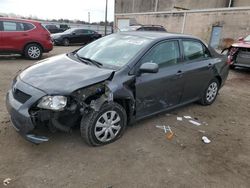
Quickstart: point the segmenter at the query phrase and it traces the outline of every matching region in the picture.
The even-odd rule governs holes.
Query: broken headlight
[[[59,111],[63,110],[67,103],[67,97],[63,96],[44,96],[39,102],[37,106],[38,107],[43,109],[47,109]]]

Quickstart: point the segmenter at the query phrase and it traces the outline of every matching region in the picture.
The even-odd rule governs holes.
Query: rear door
[[[206,46],[200,41],[195,39],[183,39],[182,42],[182,48],[184,56],[183,75],[183,76],[185,80],[184,92],[181,101],[183,103],[191,101],[199,98],[211,79],[213,79],[215,74],[215,63],[216,65],[218,58],[217,60],[212,58],[210,53]]]
[[[166,109],[179,104],[183,90],[184,85],[184,81],[181,73],[182,69],[181,59],[179,44],[179,40],[167,40],[156,45],[147,53],[146,53],[137,66],[139,67],[141,64],[149,62],[155,63],[159,65],[159,73],[145,73],[137,76],[135,85],[136,89],[136,105],[137,115],[136,113],[138,119]]]
[[[92,39],[94,35],[92,31],[90,30],[83,30],[82,33],[83,33],[82,36],[82,41],[80,42],[86,43],[90,43],[88,42],[92,41]]]
[[[80,43],[81,39],[80,40],[81,34],[81,29],[75,29],[77,30],[73,30],[72,33],[71,32],[69,39],[71,44],[72,43]]]

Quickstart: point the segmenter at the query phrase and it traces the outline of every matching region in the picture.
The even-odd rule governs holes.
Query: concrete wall
[[[238,7],[246,6],[250,6],[250,0],[234,0],[233,5],[233,6]]]
[[[174,6],[179,7],[185,8],[188,9],[197,9],[214,8],[221,8],[227,6],[228,6],[228,0],[169,0],[171,1],[165,0],[157,0],[159,1],[158,6],[158,11],[163,11],[170,10],[174,8]]]
[[[143,12],[164,11],[174,10],[174,6],[190,9],[198,9],[217,8],[221,8],[228,7],[230,0],[115,0],[115,12],[118,13],[124,13]],[[250,0],[232,0],[233,2],[232,6],[233,5],[234,7],[243,6],[250,6]]]
[[[250,10],[239,10],[235,11],[210,12],[187,13],[185,26],[184,31],[185,34],[189,34],[194,35],[202,39],[209,44],[213,26],[221,26],[222,28],[221,45],[225,39],[238,39],[239,36],[245,36],[250,34],[250,19],[248,19],[250,16]],[[122,18],[127,18],[136,19],[137,23],[144,24],[160,24],[164,26],[170,32],[179,33],[182,31],[182,27],[184,18],[184,13],[168,13],[164,14],[149,14],[131,15],[121,16],[123,15],[116,16],[115,22],[117,23],[117,19]]]

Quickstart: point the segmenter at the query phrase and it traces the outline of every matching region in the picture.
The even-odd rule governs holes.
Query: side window
[[[4,22],[0,21],[0,31],[3,31],[3,23]]]
[[[174,65],[178,63],[179,63],[180,57],[180,53],[178,41],[165,41],[167,42],[163,42],[155,46],[142,58],[141,63],[145,63],[150,62],[155,63],[159,65],[159,67],[164,67]]]
[[[13,22],[4,21],[3,24],[3,30],[6,31],[18,31],[17,27],[17,23]]]
[[[30,30],[34,28],[34,25],[33,25],[29,23],[22,23],[24,30],[25,31]]]
[[[206,58],[211,56],[210,55],[207,49],[206,48],[201,42],[197,41],[187,40],[183,40],[184,55],[186,60],[193,60]]]
[[[83,30],[82,33],[85,34],[91,34],[94,33],[90,30]]]
[[[84,32],[80,29],[76,29],[78,30],[72,31],[75,32],[77,34],[82,34]]]

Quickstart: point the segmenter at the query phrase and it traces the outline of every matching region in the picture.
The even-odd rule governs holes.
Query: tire
[[[199,102],[203,105],[205,106],[206,105],[211,105],[215,100],[218,94],[219,89],[220,85],[219,80],[215,78],[211,80],[208,85],[204,91],[202,95],[202,97]]]
[[[99,111],[92,110],[91,112],[82,118],[80,128],[81,135],[86,143],[89,145],[94,146],[99,146],[111,143],[115,141],[121,137],[125,130],[127,123],[127,116],[125,111],[123,107],[120,105],[114,102],[110,103],[105,103],[101,108]],[[110,120],[111,117],[114,122],[114,124],[110,123],[111,119]],[[111,133],[112,130],[113,136]],[[106,116],[106,120],[105,122],[105,118]],[[113,119],[112,117],[113,114]]]
[[[42,49],[40,45],[33,43],[35,44],[30,44],[25,47],[24,52],[25,57],[32,60],[36,60],[41,58],[42,54]]]
[[[64,40],[63,38],[63,45],[65,46],[69,46],[70,42],[69,43],[69,39],[65,38]]]
[[[235,65],[231,64],[230,67],[230,69],[235,69]]]

